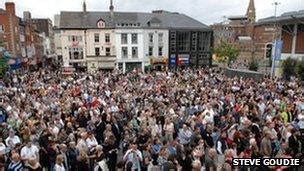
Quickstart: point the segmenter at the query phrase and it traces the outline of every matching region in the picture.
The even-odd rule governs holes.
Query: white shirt
[[[5,154],[6,147],[4,143],[0,143],[0,154]]]
[[[80,151],[84,150],[84,151],[88,152],[88,147],[85,140],[81,139],[81,141],[80,139],[77,145],[77,149]]]
[[[27,159],[32,158],[38,159],[38,155],[39,151],[37,147],[34,145],[33,145],[29,148],[26,146],[25,146],[21,149],[21,153],[19,154],[21,154],[21,158],[23,159]]]
[[[95,137],[91,137],[93,138],[88,138],[86,139],[86,143],[89,149],[92,149],[90,148],[94,147],[98,145],[98,143]]]
[[[10,136],[7,138],[6,138],[5,142],[7,146],[10,146],[9,141],[11,141],[12,142],[14,146],[19,143],[21,143],[20,139],[16,134],[15,136],[11,138]]]
[[[167,124],[164,125],[164,130],[168,132],[169,133],[173,133],[174,131],[174,125],[171,121],[171,123]]]
[[[61,166],[57,164],[55,164],[55,171],[65,171],[65,169],[63,165]]]

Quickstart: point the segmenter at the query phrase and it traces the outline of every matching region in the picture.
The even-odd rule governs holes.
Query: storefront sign
[[[178,65],[189,65],[189,60],[190,58],[188,54],[184,54],[182,55],[178,55]]]

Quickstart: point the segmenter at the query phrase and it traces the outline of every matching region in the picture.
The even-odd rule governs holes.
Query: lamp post
[[[273,3],[271,4],[274,5],[275,9],[274,9],[275,25],[274,23],[275,30],[275,34],[274,32],[273,37],[274,43],[273,41],[272,56],[272,60],[271,75],[272,79],[275,75],[275,53],[277,41],[277,35],[278,31],[277,24],[277,11],[278,5],[282,4],[281,3],[276,1]]]

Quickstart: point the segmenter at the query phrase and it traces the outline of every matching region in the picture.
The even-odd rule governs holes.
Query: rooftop
[[[236,15],[234,16],[228,16],[227,18],[230,20],[247,20],[247,16],[241,15]]]
[[[293,11],[284,13],[280,16],[277,17],[273,16],[265,18],[258,20],[257,24],[263,24],[279,22],[284,23],[282,22],[287,22],[300,20],[304,20],[304,10],[299,10],[301,11]]]
[[[78,29],[97,28],[97,21],[101,20],[105,21],[106,28],[114,28],[118,27],[125,28],[130,28],[136,26],[142,28],[165,28],[186,29],[190,29],[211,30],[210,27],[184,14],[175,13],[164,11],[158,10],[160,11],[155,11],[151,13],[135,12],[114,12],[114,16],[112,20],[110,12],[82,12],[62,11],[60,17],[60,28],[69,29]]]

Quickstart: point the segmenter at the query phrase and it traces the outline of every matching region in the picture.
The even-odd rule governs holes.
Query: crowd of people
[[[201,171],[246,169],[259,170],[287,169],[300,170],[304,167],[267,167],[263,166],[237,167],[232,164],[232,158],[252,158],[271,157],[298,158],[303,159],[304,145],[303,131],[304,127],[304,92],[303,85],[295,79],[288,81],[277,79],[271,79],[266,77],[259,81],[251,79],[237,78],[227,78],[220,69],[206,69],[143,73],[135,71],[124,74],[118,71],[87,73],[74,73],[70,75],[63,75],[58,71],[53,71],[46,69],[22,74],[16,73],[7,74],[0,82],[0,169],[10,171],[33,170],[64,171],[114,171],[118,170],[137,171],[157,171],[188,170]]]

